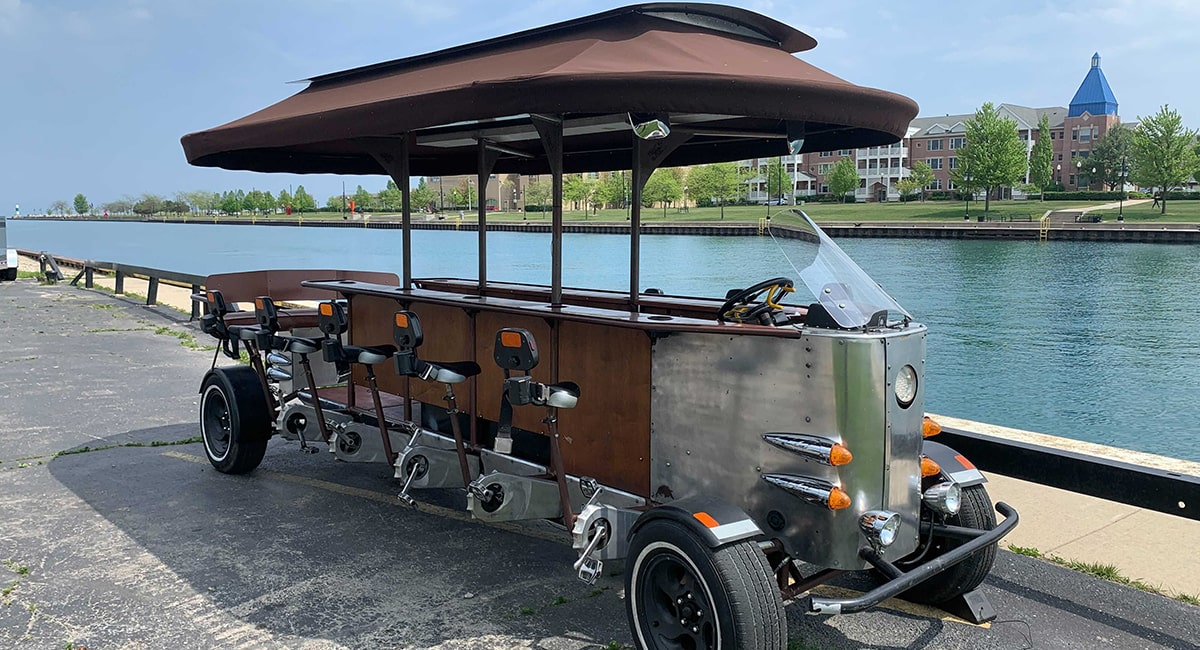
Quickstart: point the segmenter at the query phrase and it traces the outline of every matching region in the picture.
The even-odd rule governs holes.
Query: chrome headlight
[[[899,514],[886,511],[868,511],[860,517],[860,527],[873,546],[882,547],[890,546],[895,540],[901,524],[901,518]]]
[[[905,365],[897,375],[894,383],[896,399],[902,408],[908,408],[913,402],[916,396],[918,387],[917,373],[911,365]]]
[[[958,485],[948,482],[943,482],[926,489],[923,495],[923,500],[926,505],[944,514],[953,515],[959,511],[961,500],[961,489]]]

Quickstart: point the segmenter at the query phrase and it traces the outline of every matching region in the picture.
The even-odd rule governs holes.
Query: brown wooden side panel
[[[423,344],[418,351],[418,357],[426,361],[441,362],[475,361],[475,347],[471,332],[471,319],[464,309],[455,307],[427,304],[414,304],[411,310],[416,313],[421,322],[424,338]],[[411,379],[412,397],[421,402],[445,407],[445,388],[443,384]],[[468,381],[454,387],[459,409],[468,410],[471,403],[470,386],[472,382]]]
[[[506,327],[518,327],[530,331],[539,346],[540,363],[531,373],[538,382],[550,382],[553,361],[552,342],[549,324],[542,318],[490,312],[481,312],[476,315],[476,359],[482,370],[478,380],[478,394],[479,417],[498,422],[504,377],[503,372],[494,361],[493,350],[497,331]],[[514,426],[531,431],[545,433],[546,427],[541,421],[545,416],[545,409],[533,406],[514,407]]]
[[[348,342],[357,346],[394,345],[392,327],[394,313],[402,308],[395,299],[363,295],[357,295],[352,298],[349,312],[350,320],[350,334]],[[374,366],[380,390],[399,395],[403,394],[403,379],[396,374],[394,363],[390,361]],[[361,365],[353,364],[352,369],[353,384],[367,386],[365,370]]]
[[[645,331],[575,322],[561,322],[559,336],[559,380],[579,383],[581,394],[576,408],[560,410],[559,426],[566,469],[570,474],[594,477],[602,483],[643,496],[649,494],[651,342]]]

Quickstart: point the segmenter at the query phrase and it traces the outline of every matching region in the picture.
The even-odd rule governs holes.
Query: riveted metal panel
[[[651,462],[651,491],[659,501],[701,494],[717,495],[746,510],[768,536],[781,538],[793,556],[818,565],[848,569],[862,568],[857,549],[865,542],[856,524],[860,513],[896,503],[912,510],[903,514],[907,523],[916,522],[916,504],[893,485],[887,469],[907,476],[915,471],[920,427],[915,428],[915,441],[894,444],[888,438],[888,400],[896,402],[889,383],[885,340],[924,336],[924,327],[914,324],[902,332],[870,333],[811,330],[799,339],[681,333],[658,340],[653,351]],[[855,457],[850,464],[835,468],[770,445],[761,438],[765,432],[790,432],[824,436],[848,446]],[[761,479],[763,473],[798,475],[824,480],[845,490],[852,499],[851,507],[836,512],[807,502]],[[888,552],[889,558],[912,552],[917,542],[904,535]],[[911,459],[897,463],[895,453],[911,454]],[[915,413],[922,408],[919,398],[909,409]]]

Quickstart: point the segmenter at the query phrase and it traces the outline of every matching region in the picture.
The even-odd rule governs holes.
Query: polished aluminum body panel
[[[857,552],[867,542],[857,526],[861,513],[884,508],[900,513],[904,522],[897,540],[884,554],[892,560],[915,551],[920,483],[919,455],[923,401],[924,326],[911,324],[904,328],[868,332],[807,329],[799,339],[680,332],[660,339],[654,345],[652,379],[651,489],[658,500],[705,494],[720,496],[743,508],[768,535],[779,537],[793,557],[822,566],[853,570],[866,567]],[[855,456],[849,464],[834,468],[763,441],[766,432],[788,432],[821,436],[845,444]],[[838,512],[813,504],[761,479],[761,474],[782,474],[819,479],[840,487],[851,497],[852,506]],[[909,408],[901,410],[894,395],[893,380],[902,365],[912,364],[918,375],[918,394]]]

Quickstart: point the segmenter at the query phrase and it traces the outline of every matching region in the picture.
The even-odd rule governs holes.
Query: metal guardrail
[[[953,448],[971,460],[979,469],[1014,478],[1149,510],[1200,521],[1200,477],[1187,475],[1059,449],[1001,438],[944,426],[937,440]],[[121,295],[125,276],[145,277],[150,281],[146,305],[157,305],[157,291],[160,280],[192,287],[192,294],[201,292],[206,277],[109,262],[83,261],[58,258],[58,262],[80,270],[70,283],[75,286],[82,277],[87,288],[93,288],[93,273],[100,270],[114,273],[116,278],[115,292]],[[57,268],[54,257],[44,252],[18,250],[19,254],[42,260],[44,272],[47,262]],[[192,302],[192,319],[200,318],[200,304]]]
[[[146,279],[148,283],[146,305],[151,306],[158,304],[157,296],[160,283],[163,281],[189,287],[193,293],[199,293],[206,280],[205,276],[181,273],[132,265],[101,261],[58,258],[44,251],[40,252],[18,249],[19,255],[38,259],[41,265],[41,271],[51,282],[64,279],[59,265],[80,269],[69,284],[76,286],[82,278],[85,288],[94,288],[94,275],[97,270],[112,273],[115,278],[114,294],[124,294],[124,282],[126,278],[132,276]],[[201,306],[193,301],[191,311],[191,320],[199,319]]]

